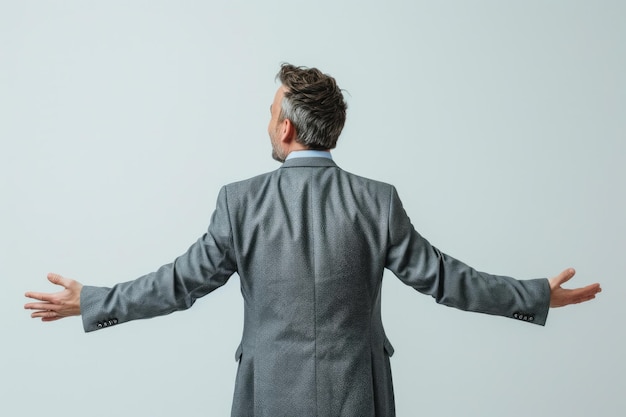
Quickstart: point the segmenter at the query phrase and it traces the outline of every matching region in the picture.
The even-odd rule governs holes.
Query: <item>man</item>
[[[329,151],[335,147],[345,121],[346,105],[334,78],[315,70],[284,64],[277,75],[281,82],[274,99],[268,130],[275,159],[284,163],[278,170],[221,188],[208,231],[176,261],[136,280],[107,288],[90,287],[52,273],[48,280],[66,288],[57,294],[29,293],[25,295],[38,301],[24,305],[36,317],[49,321],[81,314],[85,331],[93,331],[136,319],[158,316],[190,307],[196,299],[223,285],[234,272],[239,273],[245,309],[244,332],[236,355],[239,362],[232,412],[234,417],[263,416],[271,417],[292,416],[395,416],[389,357],[394,353],[381,322],[380,287],[385,267],[408,285],[435,298],[439,303],[465,310],[494,314],[543,325],[549,308],[590,300],[600,291],[599,283],[571,291],[560,287],[575,274],[570,268],[553,278],[523,281],[479,272],[437,250],[413,229],[393,186],[344,172],[333,161]]]

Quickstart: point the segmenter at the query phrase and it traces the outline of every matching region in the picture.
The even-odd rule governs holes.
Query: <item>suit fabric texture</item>
[[[90,331],[133,320],[157,316],[189,308],[195,300],[223,285],[233,273],[239,274],[245,310],[243,336],[235,357],[239,361],[231,417],[290,417],[297,416],[339,417],[396,416],[389,359],[394,349],[385,335],[381,319],[381,286],[384,268],[390,269],[404,283],[446,305],[465,310],[504,316],[544,325],[547,316],[550,290],[546,279],[519,281],[512,278],[479,272],[436,249],[414,229],[393,186],[347,173],[327,158],[297,158],[288,160],[278,170],[222,187],[207,232],[174,262],[138,279],[109,288],[85,286],[80,294],[84,329]]]

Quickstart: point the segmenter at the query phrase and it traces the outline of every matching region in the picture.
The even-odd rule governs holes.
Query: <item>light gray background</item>
[[[241,334],[242,304],[236,277],[188,311],[153,320],[139,321],[85,336],[78,317],[47,325],[30,319],[23,307],[25,290],[55,290],[44,278],[50,270],[97,286],[133,279],[172,260],[206,230],[220,185],[274,169],[266,128],[280,62],[317,67],[333,75],[348,93],[348,122],[334,158],[344,169],[395,184],[417,229],[439,248],[481,270],[523,278],[551,276],[572,265],[579,271],[572,285],[602,281],[604,291],[594,303],[551,311],[546,328],[495,317],[464,313],[441,306],[401,284],[393,275],[385,275],[383,311],[387,332],[397,351],[392,360],[398,416],[623,416],[626,409],[624,343],[625,199],[626,9],[621,1],[242,1],[2,1],[0,9],[0,276],[3,280],[0,409],[1,416],[225,416],[229,413],[236,366],[233,355]]]

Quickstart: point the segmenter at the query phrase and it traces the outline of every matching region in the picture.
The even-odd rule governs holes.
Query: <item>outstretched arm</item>
[[[601,292],[601,288],[599,283],[595,283],[581,288],[571,289],[565,289],[561,287],[561,285],[571,279],[575,275],[575,271],[573,268],[569,268],[549,280],[551,293],[550,302],[550,308],[561,307],[588,301],[594,299],[597,293]]]
[[[80,305],[80,295],[83,285],[77,281],[63,277],[57,274],[50,273],[46,276],[51,283],[65,287],[62,291],[51,293],[27,292],[25,296],[38,301],[25,304],[24,309],[34,310],[31,315],[32,318],[41,318],[44,322],[52,321],[71,316],[78,316],[81,314]]]

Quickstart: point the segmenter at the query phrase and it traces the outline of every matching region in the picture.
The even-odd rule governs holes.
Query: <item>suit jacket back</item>
[[[225,191],[233,241],[246,309],[242,344],[238,354],[240,361],[233,409],[236,416],[252,415],[349,416],[390,415],[393,403],[389,364],[390,345],[386,342],[380,315],[380,290],[389,242],[389,212],[393,189],[388,185],[348,174],[336,167],[332,161],[318,158],[311,160],[290,159],[277,171],[226,187]]]

